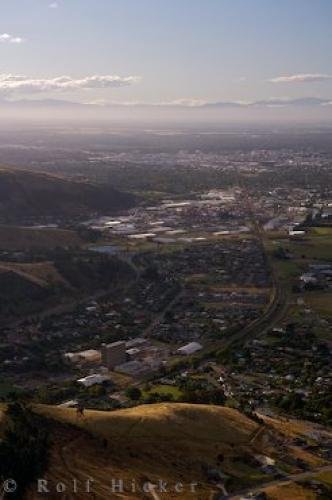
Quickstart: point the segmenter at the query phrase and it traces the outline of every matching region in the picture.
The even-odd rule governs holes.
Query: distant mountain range
[[[116,102],[108,101],[76,102],[64,99],[26,99],[16,100],[0,99],[0,117],[4,123],[17,122],[38,122],[44,125],[51,123],[75,123],[81,125],[87,121],[91,127],[92,122],[103,122],[126,123],[127,125],[147,123],[213,123],[265,123],[269,122],[302,124],[307,123],[322,124],[332,124],[332,98],[314,97],[309,96],[298,98],[269,98],[261,100],[245,101],[210,101],[198,99],[180,99],[158,102]]]
[[[204,107],[254,107],[260,106],[264,107],[277,106],[321,106],[328,105],[332,104],[332,100],[319,98],[315,97],[306,97],[302,98],[288,99],[276,98],[264,100],[260,100],[249,102],[218,102],[208,103],[201,105]]]
[[[11,100],[0,100],[1,108],[57,108],[105,109],[120,108],[118,107],[127,108],[164,108],[168,107],[181,108],[232,108],[255,107],[286,106],[332,106],[332,98],[330,99],[309,96],[301,98],[274,98],[262,100],[250,101],[217,101],[213,102],[194,100],[182,100],[156,103],[138,102],[127,103],[117,102],[95,102],[87,103],[56,99],[33,99]]]
[[[41,173],[37,173],[26,170],[4,168],[0,168],[0,217],[4,223],[16,223],[22,218],[33,216],[72,216],[87,215],[92,212],[101,213],[112,213],[134,206],[137,200],[133,195],[119,191],[107,185],[101,185],[82,182],[71,181],[64,178]]]

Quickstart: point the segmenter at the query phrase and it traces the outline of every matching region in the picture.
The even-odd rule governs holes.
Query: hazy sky
[[[29,98],[37,99],[52,98],[76,100],[84,102],[137,102],[166,103],[177,101],[196,105],[203,101],[252,101],[280,98],[318,97],[332,101],[332,0],[0,0],[0,98],[14,99]]]

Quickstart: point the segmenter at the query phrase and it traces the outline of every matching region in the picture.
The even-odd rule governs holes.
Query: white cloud
[[[316,73],[310,73],[306,74],[302,74],[286,75],[275,77],[267,81],[274,83],[299,83],[314,82],[318,82],[332,79],[332,75]]]
[[[51,78],[36,79],[21,75],[4,74],[0,74],[0,92],[8,94],[17,92],[24,93],[34,93],[60,91],[73,91],[81,89],[92,89],[115,88],[127,86],[131,85],[137,82],[140,78],[136,76],[130,76],[122,77],[115,75],[97,75],[89,76],[79,79],[75,79],[68,76],[62,76]]]
[[[7,33],[4,33],[0,34],[0,42],[3,43],[20,44],[24,42],[25,40],[21,37],[11,35]]]
[[[53,9],[57,9],[59,7],[59,3],[56,1],[53,2],[49,4],[49,8]]]

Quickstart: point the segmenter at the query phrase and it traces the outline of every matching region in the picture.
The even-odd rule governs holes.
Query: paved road
[[[251,493],[258,493],[270,487],[287,485],[293,482],[312,478],[314,476],[322,472],[332,472],[332,465],[327,465],[314,470],[301,473],[297,474],[289,475],[283,479],[270,481],[263,484],[257,487],[248,489],[234,495],[225,496],[221,496],[218,498],[226,498],[230,500],[239,500],[247,495]]]

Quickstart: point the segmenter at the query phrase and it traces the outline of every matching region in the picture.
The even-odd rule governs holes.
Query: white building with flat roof
[[[192,342],[178,349],[177,352],[182,355],[186,355],[186,356],[194,354],[196,352],[197,352],[203,348],[203,346],[197,342]]]
[[[72,353],[72,352],[65,353],[64,356],[65,358],[74,363],[84,362],[89,363],[97,363],[101,361],[101,355],[100,351],[92,349],[88,349],[88,350],[81,351]]]
[[[97,384],[101,384],[106,381],[109,380],[109,377],[104,375],[98,374],[93,374],[88,376],[87,376],[77,380],[77,382],[85,387],[90,387]]]

